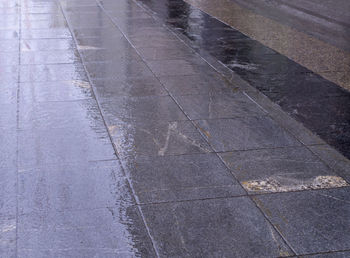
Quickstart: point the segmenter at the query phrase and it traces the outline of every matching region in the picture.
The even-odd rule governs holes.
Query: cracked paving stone
[[[209,154],[184,155],[159,157],[135,156],[125,157],[121,161],[131,179],[132,185],[140,203],[148,203],[161,202],[178,201],[211,198],[226,197],[244,195],[245,193],[241,187],[216,155],[207,153]]]
[[[289,147],[287,148],[269,149],[231,152],[219,154],[231,171],[242,184],[248,192],[253,193],[280,192],[301,190],[327,188],[334,188],[348,185],[345,180],[338,176],[317,157],[305,147]]]
[[[297,192],[283,193],[268,195],[260,195],[253,198],[256,203],[295,251],[299,254],[347,250],[350,248],[350,237],[349,233],[350,223],[349,219],[350,213],[350,205],[349,196],[350,187],[343,188]]]
[[[183,202],[141,206],[146,222],[150,227],[150,232],[154,240],[155,247],[158,251],[161,257],[267,257],[288,256],[293,255],[293,253],[275,230],[263,216],[253,203],[247,197],[239,197],[234,198]]]
[[[293,146],[300,146],[301,144],[292,136],[268,117],[242,117],[244,118],[224,119],[200,120],[194,121],[204,137],[205,136],[209,143],[213,148],[217,152],[240,150],[244,150],[264,148],[271,148]]]
[[[156,156],[177,155],[186,154],[205,153],[212,152],[212,150],[207,143],[201,136],[197,130],[190,121],[174,121],[170,122],[160,121],[155,122],[149,121],[141,121],[137,122],[128,120],[120,121],[116,124],[111,124],[108,128],[118,152],[121,157],[125,157],[137,154],[151,156]]]

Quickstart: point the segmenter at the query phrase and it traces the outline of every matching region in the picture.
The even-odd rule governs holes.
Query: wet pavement
[[[0,173],[0,257],[287,257],[293,256],[320,257],[348,257],[350,253],[349,219],[350,211],[350,161],[342,155],[349,157],[349,92],[307,68],[185,2],[178,0],[143,1],[83,0],[38,1],[34,0],[0,0]]]

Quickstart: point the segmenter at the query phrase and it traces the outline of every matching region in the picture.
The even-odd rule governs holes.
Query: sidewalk
[[[4,94],[0,94],[0,171],[2,179],[0,185],[0,257],[277,257],[308,255],[312,257],[346,257],[350,255],[350,187],[350,164],[348,160],[289,116],[255,89],[227,70],[205,53],[199,54],[136,1],[84,0],[37,1],[33,0],[0,0],[0,89]]]

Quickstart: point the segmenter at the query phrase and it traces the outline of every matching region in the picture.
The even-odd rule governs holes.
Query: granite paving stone
[[[350,213],[349,196],[349,187],[344,188],[287,193],[268,195],[262,195],[254,197],[256,203],[279,231],[286,239],[293,249],[299,254],[303,254],[323,252],[348,250],[350,241],[348,232],[349,226],[349,222],[348,217]]]
[[[201,136],[197,130],[190,121],[173,121],[169,122],[161,121],[142,121],[136,122],[128,120],[120,120],[114,124],[108,124],[109,131],[120,157],[125,157],[137,154],[151,156],[179,155],[184,154],[207,153],[213,151]]]
[[[116,79],[98,79],[93,81],[93,85],[96,90],[96,94],[98,98],[105,99],[112,99],[116,97],[126,96],[131,97],[161,96],[169,95],[165,89],[156,77],[145,77],[143,78],[129,78],[120,81]]]
[[[166,121],[170,121],[187,120],[186,116],[185,116],[181,110],[172,98],[168,96],[148,96],[144,97],[115,97],[105,100],[101,100],[101,108],[108,122],[112,123],[117,120],[123,118],[131,119],[140,121],[161,120]]]
[[[150,205],[141,205],[147,223],[150,227],[151,234],[155,242],[155,247],[158,251],[161,257],[224,257],[228,256],[241,257],[266,257],[289,256],[294,254],[284,242],[281,237],[269,223],[265,219],[260,212],[248,198],[244,197],[238,197],[236,198],[220,199],[162,204]]]
[[[189,117],[191,120],[206,119],[229,118],[239,117],[256,116],[261,116],[266,114],[259,106],[248,98],[244,93],[240,92],[233,93],[229,94],[226,92],[222,94],[204,95],[192,95],[176,96],[175,98],[184,111]]]
[[[195,121],[196,125],[215,151],[219,152],[223,152],[237,150],[244,150],[266,148],[271,148],[293,146],[299,146],[300,144],[296,139],[277,124],[269,117],[265,116],[259,117],[247,117],[228,119],[222,119],[200,120]]]
[[[140,203],[151,203],[211,198],[226,197],[246,194],[241,187],[215,154],[196,154],[194,155],[184,155],[157,157],[141,156],[141,155],[126,157],[121,161],[130,177],[132,185]]]
[[[347,183],[336,174],[314,154],[305,147],[287,147],[289,148],[268,149],[244,151],[240,151],[221,153],[219,155],[235,176],[250,193],[259,193],[313,189],[332,187],[338,187],[337,180],[341,186]]]

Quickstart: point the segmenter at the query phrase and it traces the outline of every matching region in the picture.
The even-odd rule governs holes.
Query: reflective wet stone
[[[10,65],[18,65],[19,63],[19,53],[14,51],[15,52],[0,52],[0,64],[1,66]]]
[[[195,55],[193,51],[186,46],[182,45],[178,42],[179,47],[169,47],[169,45],[165,43],[164,42],[165,46],[156,47],[147,47],[139,46],[138,51],[142,56],[144,58],[148,61],[159,60],[174,60],[178,59],[182,60],[191,59],[195,58]]]
[[[33,29],[23,30],[21,36],[22,39],[41,39],[54,38],[61,39],[66,38],[68,39],[72,38],[71,34],[68,28],[54,28],[46,29],[48,28],[45,28],[41,29]]]
[[[70,81],[48,82],[35,82],[21,83],[19,87],[20,87],[20,98],[21,102],[28,103],[40,102],[61,101],[67,101],[87,99],[92,98],[92,92],[90,83],[85,81],[77,80]]]
[[[293,252],[289,249],[280,236],[248,198],[242,197],[235,198],[195,201],[141,206],[146,222],[150,228],[150,232],[154,240],[155,247],[158,251],[161,257],[177,256],[220,257],[230,256],[241,257],[272,257],[293,255]]]
[[[17,208],[16,204],[17,196],[16,198],[17,186],[17,171],[16,167],[8,168],[4,167],[0,168],[0,174],[2,179],[0,183],[0,197],[1,195],[0,204],[0,225],[5,227],[1,227],[0,238],[2,240],[7,241],[9,235],[16,232],[11,231],[16,228],[16,225],[1,225],[7,223],[6,219],[10,219],[10,223],[15,217]],[[7,246],[8,242],[4,243],[3,241],[0,241],[0,250],[3,248],[10,247],[10,245]],[[5,232],[9,232],[8,234]]]
[[[13,103],[5,104],[0,104],[0,128],[5,129],[14,129],[16,128],[17,118],[17,107],[16,102],[11,102]]]
[[[78,49],[85,50],[94,50],[105,49],[110,51],[114,50],[115,51],[126,51],[130,49],[132,49],[131,48],[128,42],[120,35],[116,35],[113,37],[86,38],[78,39],[77,41],[78,47],[77,45]]]
[[[349,182],[350,182],[350,160],[345,157],[331,147],[327,145],[317,145],[308,147],[318,156],[331,168],[339,175]]]
[[[336,187],[336,185],[322,185],[322,180],[332,179],[337,176],[334,172],[325,165],[321,160],[305,147],[291,147],[287,148],[269,149],[244,151],[240,151],[219,154],[231,171],[247,190],[252,193],[264,193],[272,191],[284,191],[303,190],[315,188],[332,187]],[[320,181],[320,185],[316,184]]]
[[[221,152],[221,151],[244,150],[264,148],[271,148],[291,146],[299,146],[300,144],[296,139],[278,125],[269,117],[243,117],[245,118],[225,119],[201,120],[195,121],[202,134],[208,141],[215,151]]]
[[[125,43],[124,47],[119,48],[115,49],[90,49],[86,46],[79,46],[79,49],[83,59],[85,63],[91,63],[95,62],[106,63],[117,63],[123,60],[127,61],[128,60],[134,60],[139,62],[143,61],[142,60],[135,50],[131,48],[132,47]],[[107,65],[109,64],[104,64]]]
[[[0,170],[4,170],[4,171],[13,169],[11,170],[15,171],[16,169],[16,163],[17,143],[17,135],[15,129],[15,127],[10,128],[12,127],[6,128],[5,126],[1,127],[0,125]],[[6,180],[5,175],[3,180]]]
[[[130,156],[122,160],[122,162],[130,176],[134,190],[140,203],[147,203],[190,200],[244,195],[245,193],[241,187],[218,158],[215,154],[197,154],[195,155],[182,155],[176,156],[154,157],[138,156],[134,157]]]
[[[0,229],[1,227],[0,237],[1,241],[0,242],[0,255],[3,257],[15,257],[16,249],[16,219],[12,217],[1,217],[0,215]]]
[[[124,120],[114,124],[109,124],[108,128],[119,155],[124,157],[136,154],[154,156],[177,155],[186,154],[207,153],[212,151],[208,144],[204,140],[190,121],[179,121],[173,122],[157,121],[157,123],[150,121],[144,121],[136,122]]]
[[[299,257],[306,258],[346,258],[350,256],[350,252],[344,251],[346,252],[334,252],[319,254],[307,255],[301,256]]]
[[[102,131],[103,126],[103,122],[95,100],[93,99],[87,99],[87,100],[47,102],[33,102],[24,102],[19,105],[19,110],[18,125],[20,129],[31,129],[35,128],[48,129],[69,128],[77,127],[81,129],[87,128]]]
[[[88,38],[100,38],[105,36],[112,37],[110,36],[114,36],[115,33],[118,33],[118,30],[114,27],[107,27],[103,28],[74,28],[73,27],[72,32],[79,41],[79,39]]]
[[[10,30],[6,30],[0,29],[0,40],[9,39],[14,39],[18,38],[19,33],[18,30],[14,29]]]
[[[175,98],[176,100],[187,115],[193,120],[202,119],[225,118],[243,117],[252,116],[260,116],[266,113],[257,105],[248,98],[243,92],[238,92],[229,94],[228,93],[211,95],[194,95],[176,96]]]
[[[181,110],[173,100],[168,96],[150,96],[148,97],[114,97],[107,100],[101,101],[101,108],[104,114],[106,120],[112,124],[116,121],[121,118],[127,118],[140,121],[160,120],[164,121],[168,121],[187,120],[186,116],[185,116]]]
[[[77,80],[82,81],[87,81],[87,77],[84,69],[81,64],[50,64],[46,65],[25,65],[21,66],[21,73],[20,82],[44,82]]]
[[[41,51],[33,51],[21,52],[21,65],[36,64],[65,64],[81,62],[80,61],[79,55],[77,51],[72,49],[68,49],[70,50],[63,50]]]
[[[30,214],[19,217],[19,230],[21,237],[18,243],[18,249],[19,257],[88,257],[155,257],[152,244],[137,208],[129,205],[120,205],[113,207],[104,207],[99,209],[75,211],[57,211],[51,210],[40,212],[34,212]]]
[[[274,225],[286,239],[286,240],[298,254],[302,254],[345,250],[349,249],[349,239],[348,228],[350,227],[348,217],[350,213],[349,196],[349,187],[344,188],[301,192],[274,194],[276,195],[264,195],[253,197],[256,203]]]
[[[27,169],[21,169],[19,175],[19,195],[18,200],[19,214],[27,214],[39,212],[73,210],[92,209],[106,207],[116,207],[134,203],[130,190],[120,167],[116,161],[104,161],[102,162],[83,162],[76,164],[62,164],[48,165]]]
[[[91,63],[86,65],[88,73],[92,79],[107,78],[115,78],[121,80],[125,80],[126,78],[139,77],[151,77],[154,75],[151,71],[146,65],[145,63],[137,61],[131,60],[120,60],[120,61],[101,63]]]
[[[139,29],[146,28],[156,28],[160,26],[153,18],[135,18],[133,19],[125,19],[120,22],[119,23],[118,19],[113,19],[116,24],[117,24],[121,31],[128,33]]]
[[[149,61],[148,64],[154,73],[158,76],[184,75],[205,74],[207,74],[214,73],[210,66],[206,63],[197,59],[193,59],[195,60],[167,60],[153,61]]]
[[[20,168],[30,168],[37,167],[41,165],[88,161],[95,160],[105,160],[114,159],[115,155],[108,136],[104,128],[89,128],[87,127],[83,128],[75,127],[73,128],[45,129],[47,130],[34,129],[19,131],[18,136],[19,137],[18,142],[19,149],[18,154],[18,163]]]
[[[176,38],[177,37],[169,32],[168,34],[151,36],[153,35],[145,36],[130,36],[129,39],[133,45],[137,48],[151,47],[154,48],[162,48],[166,47],[171,48],[181,48],[184,44]]]
[[[22,27],[22,31],[28,31],[34,29],[46,29],[50,28],[55,29],[67,29],[67,24],[63,16],[59,16],[58,15],[54,16],[47,17],[49,18],[47,19],[34,19],[22,20],[21,27]]]
[[[84,15],[68,15],[68,20],[69,26],[73,27],[74,28],[79,28],[100,27],[113,27],[113,24],[112,24],[110,19],[105,15],[101,15],[98,13],[93,13],[89,15],[82,14]]]
[[[0,39],[0,51],[3,52],[18,52],[19,50],[19,45],[18,40],[6,39]]]
[[[159,77],[161,82],[167,89],[169,91],[174,95],[191,95],[191,94],[195,95],[204,94],[211,95],[219,93],[229,92],[238,90],[234,86],[230,84],[221,77],[217,75],[207,75],[201,74],[199,75],[177,76],[171,76]]]
[[[66,50],[74,48],[74,41],[71,39],[23,39],[21,43],[21,51],[39,51],[58,50]]]
[[[156,96],[164,96],[169,94],[167,92],[158,80],[154,77],[145,77],[143,78],[128,78],[124,81],[120,81],[111,79],[102,79],[93,81],[93,85],[95,88],[96,94],[98,98],[107,99],[112,99],[116,97],[125,96],[133,97]]]

